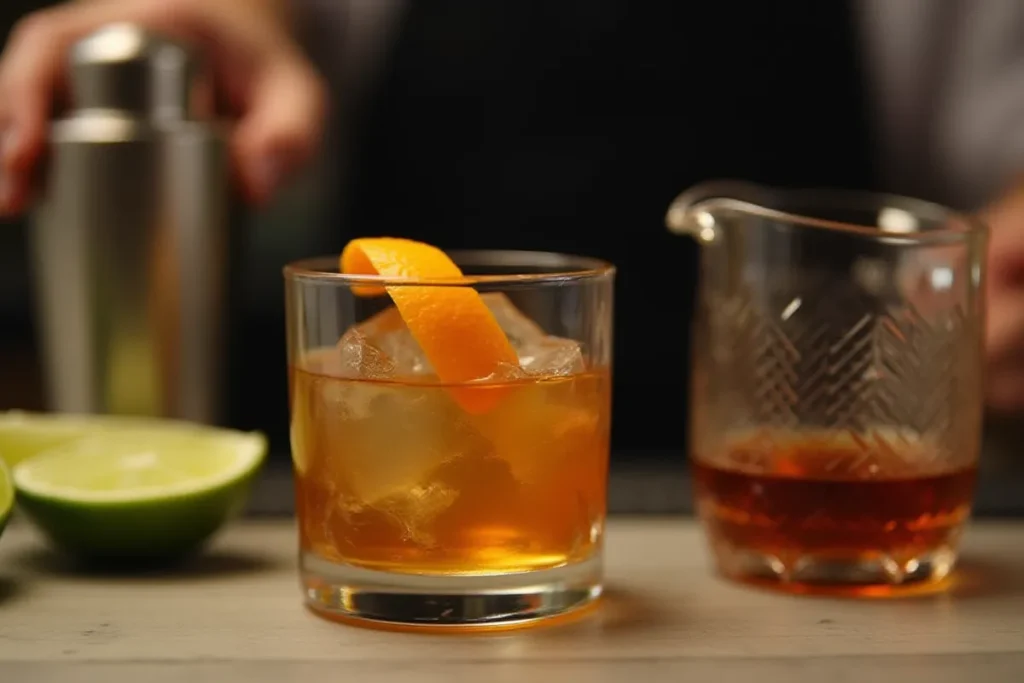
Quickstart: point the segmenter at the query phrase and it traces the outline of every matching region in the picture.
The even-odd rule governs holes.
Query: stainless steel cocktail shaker
[[[32,235],[40,328],[50,408],[56,411],[167,416],[202,422],[217,422],[221,401],[221,364],[227,264],[228,170],[224,131],[216,122],[194,119],[189,102],[197,81],[194,57],[184,47],[129,25],[111,25],[78,42],[70,53],[71,110],[51,125],[49,157]]]

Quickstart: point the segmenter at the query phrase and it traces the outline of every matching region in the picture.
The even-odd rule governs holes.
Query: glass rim
[[[542,268],[542,272],[531,272],[495,274],[465,274],[461,277],[443,278],[418,278],[338,273],[340,255],[311,257],[291,262],[284,266],[283,272],[285,279],[329,282],[341,285],[366,285],[395,287],[412,286],[453,287],[477,285],[488,285],[561,284],[606,278],[615,274],[616,269],[613,264],[598,258],[546,251],[491,249],[445,250],[459,266],[484,266],[527,269]]]
[[[795,227],[819,228],[868,238],[911,245],[947,244],[968,241],[974,238],[987,238],[989,231],[987,223],[975,214],[959,211],[936,202],[892,193],[831,188],[798,189],[794,188],[764,188],[764,194],[777,196],[781,201],[768,200],[763,203],[738,197],[712,196],[698,200],[685,209],[689,213],[694,214],[711,205],[730,206],[750,215]],[[933,227],[922,226],[909,229],[886,229],[879,225],[828,218],[828,212],[841,209],[880,213],[889,209],[908,214],[918,223],[932,223]],[[775,207],[793,199],[803,199],[806,209],[802,211]]]

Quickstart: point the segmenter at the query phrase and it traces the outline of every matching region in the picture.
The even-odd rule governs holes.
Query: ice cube
[[[396,364],[392,357],[375,343],[357,327],[353,327],[344,334],[337,344],[339,367],[339,375],[344,377],[374,379],[386,379],[394,375],[396,370]]]
[[[574,340],[548,335],[543,328],[517,308],[504,293],[486,293],[481,296],[508,337],[519,358],[520,368],[529,374],[542,375],[566,375],[584,371],[584,361],[579,343]]]
[[[336,434],[339,452],[332,462],[330,475],[341,489],[350,493],[342,505],[350,511],[371,508],[384,512],[399,522],[411,538],[455,499],[450,493],[435,486],[436,472],[445,463],[488,447],[482,436],[471,427],[465,416],[444,388],[407,385],[402,386],[366,383],[349,383],[332,398],[340,404]]]
[[[458,492],[439,482],[432,482],[424,485],[419,485],[390,495],[376,502],[374,507],[392,518],[401,527],[403,537],[420,545],[429,547],[435,545],[435,538],[430,529],[433,522],[439,514],[445,511],[458,498]]]
[[[376,340],[380,347],[394,362],[394,374],[400,376],[417,376],[432,375],[434,371],[429,361],[419,345],[408,329],[404,328],[384,335]]]
[[[338,343],[342,376],[375,379],[415,376],[428,376],[434,374],[432,366],[406,325],[395,307],[390,307],[363,322],[349,329]],[[500,368],[491,379],[505,380],[521,377],[520,370],[532,375],[566,375],[580,372],[586,369],[579,342],[546,334],[543,328],[519,310],[504,293],[484,293],[482,298],[509,339],[518,356],[519,367]]]
[[[415,375],[428,375],[434,373],[431,365],[420,347],[406,326],[397,309],[392,306],[349,329],[338,343],[344,360],[342,365],[351,370],[346,376],[381,379]]]
[[[483,293],[481,297],[490,310],[505,333],[513,347],[517,349],[527,343],[541,339],[546,336],[545,330],[534,321],[524,314],[514,305],[506,294],[498,292]]]
[[[529,374],[536,375],[561,376],[584,372],[585,366],[579,343],[573,340],[551,336],[546,336],[522,346],[517,350],[520,362],[520,367]]]

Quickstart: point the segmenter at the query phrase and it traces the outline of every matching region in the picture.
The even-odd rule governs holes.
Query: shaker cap
[[[109,109],[126,111],[150,118],[163,119],[187,118],[190,91],[194,72],[193,58],[184,46],[131,24],[120,23],[106,26],[83,38],[73,46],[70,55],[70,72],[73,108],[78,109]]]

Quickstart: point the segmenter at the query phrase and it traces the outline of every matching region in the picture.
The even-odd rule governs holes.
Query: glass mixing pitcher
[[[983,278],[988,230],[976,220],[930,203],[901,197],[833,191],[780,191],[737,182],[712,182],[689,189],[674,201],[666,218],[671,231],[694,238],[702,247],[693,349],[691,447],[698,512],[706,528],[717,567],[726,576],[795,590],[877,594],[917,586],[940,586],[956,562],[958,544],[972,504],[980,442],[982,410]]]

